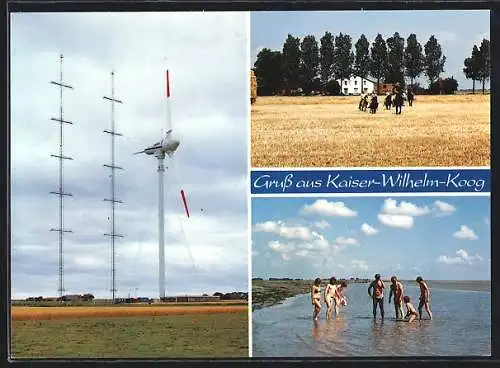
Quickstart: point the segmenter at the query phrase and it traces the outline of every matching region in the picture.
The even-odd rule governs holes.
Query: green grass
[[[12,328],[11,350],[13,359],[30,358],[139,358],[248,357],[248,322],[247,313],[232,313],[202,314],[144,317],[75,319],[38,321],[12,321]]]

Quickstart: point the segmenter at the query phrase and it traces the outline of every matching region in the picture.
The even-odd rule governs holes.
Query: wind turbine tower
[[[166,155],[171,159],[180,144],[180,140],[172,137],[171,116],[170,99],[171,95],[169,70],[166,70],[166,111],[166,126],[167,130],[161,141],[149,146],[143,150],[135,153],[136,154],[144,153],[156,157],[158,161],[158,168],[157,166],[159,188],[158,193],[158,227],[159,237],[158,241],[159,255],[159,297],[161,301],[166,296],[165,287],[165,252],[164,229],[164,183],[165,161]]]

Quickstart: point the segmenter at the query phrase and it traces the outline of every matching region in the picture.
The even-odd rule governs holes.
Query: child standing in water
[[[332,308],[335,299],[334,298],[336,290],[337,287],[336,282],[337,281],[335,277],[332,277],[329,283],[326,287],[324,293],[324,298],[326,306],[326,319],[329,320],[331,316]]]
[[[337,316],[339,313],[339,309],[340,305],[346,305],[346,303],[345,298],[343,292],[345,287],[347,287],[347,283],[346,281],[342,281],[340,285],[339,284],[335,290],[334,298],[335,302],[335,311]]]
[[[403,300],[404,300],[405,305],[407,313],[406,312],[405,319],[409,322],[411,322],[415,320],[418,314],[413,305],[411,304],[409,296],[404,296]]]
[[[318,316],[321,311],[321,299],[320,288],[321,280],[320,278],[316,278],[311,288],[311,292],[312,304],[314,308],[313,315],[313,320],[317,321],[318,317]]]

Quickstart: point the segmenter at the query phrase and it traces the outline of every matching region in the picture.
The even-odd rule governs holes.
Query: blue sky
[[[472,88],[472,81],[466,80],[462,72],[464,59],[470,55],[474,44],[479,43],[484,38],[489,39],[490,29],[489,10],[461,11],[434,11],[319,11],[275,12],[252,12],[251,19],[251,53],[252,67],[259,51],[265,47],[275,50],[281,50],[288,33],[301,38],[312,33],[318,41],[327,30],[335,35],[342,33],[351,35],[354,44],[363,32],[371,43],[379,32],[385,39],[397,32],[406,39],[411,33],[415,33],[419,42],[424,46],[431,34],[435,35],[442,48],[443,53],[447,58],[443,76],[453,76],[459,82],[459,88]]]
[[[490,280],[490,197],[406,197],[294,198],[252,198],[252,257],[253,277],[283,277],[302,278],[325,277],[372,277],[376,272],[385,277],[395,274],[402,279],[412,279],[419,275],[427,279],[456,280]]]

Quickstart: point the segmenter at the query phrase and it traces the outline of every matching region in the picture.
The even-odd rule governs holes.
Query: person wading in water
[[[384,319],[384,306],[383,304],[384,296],[383,292],[386,287],[381,279],[380,273],[375,275],[375,280],[371,282],[371,283],[368,289],[368,293],[372,299],[373,305],[373,315],[374,319],[376,318],[377,306],[380,307],[380,314],[382,319]],[[373,294],[371,293],[373,289]]]

